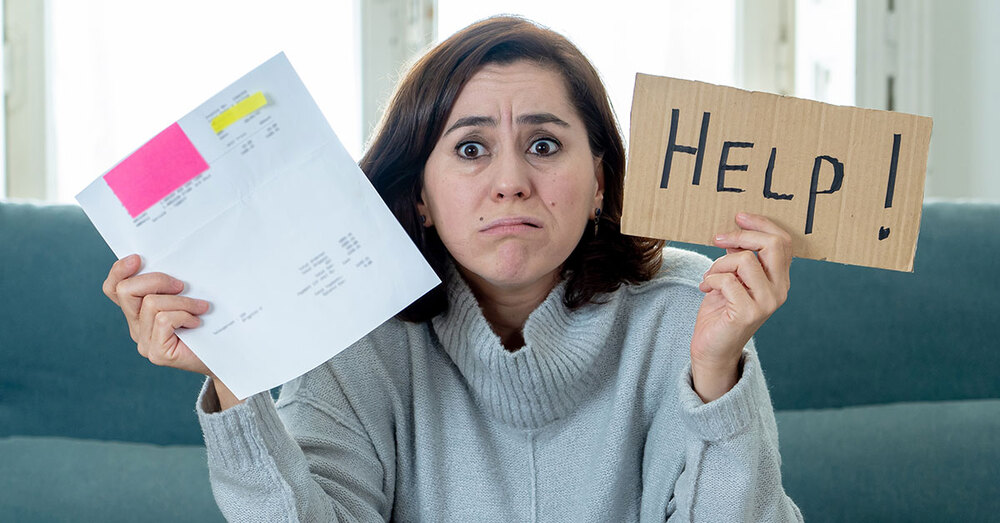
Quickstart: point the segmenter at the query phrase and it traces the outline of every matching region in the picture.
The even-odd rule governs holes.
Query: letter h
[[[679,117],[679,109],[672,109],[668,143],[665,155],[660,188],[667,189],[672,161],[672,157],[675,152],[695,155],[695,164],[692,185],[699,185],[707,134],[710,118],[710,112],[704,112],[702,120],[698,148],[676,144],[677,124]]]

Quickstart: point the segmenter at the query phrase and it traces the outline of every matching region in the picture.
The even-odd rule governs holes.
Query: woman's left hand
[[[727,248],[727,254],[717,259],[706,273],[699,288],[706,293],[698,313],[691,343],[692,378],[695,391],[706,403],[720,397],[732,388],[739,379],[739,365],[743,348],[760,326],[785,302],[790,285],[789,270],[792,257],[791,235],[766,217],[744,213],[736,215],[737,230],[717,235],[714,240],[715,246]]]

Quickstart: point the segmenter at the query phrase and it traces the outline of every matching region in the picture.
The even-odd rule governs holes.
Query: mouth
[[[524,230],[542,229],[542,226],[539,220],[529,217],[507,217],[491,221],[486,225],[480,229],[480,232],[498,232]]]

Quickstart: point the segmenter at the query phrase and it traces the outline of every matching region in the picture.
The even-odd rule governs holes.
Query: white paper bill
[[[119,259],[135,252],[144,257],[143,272],[164,272],[186,282],[185,294],[213,303],[197,329],[178,329],[177,334],[240,399],[285,383],[323,363],[441,283],[342,145],[283,54],[278,54],[187,115],[88,186],[76,198]]]

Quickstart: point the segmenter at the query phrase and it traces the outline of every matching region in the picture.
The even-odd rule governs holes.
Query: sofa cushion
[[[161,446],[146,444],[82,440],[54,437],[0,437],[0,521],[100,521],[105,522],[224,521],[211,494],[204,447],[197,446]]]
[[[993,521],[1000,512],[1000,399],[926,403],[909,403],[821,410],[783,411],[776,414],[780,437],[783,483],[787,493],[799,506],[807,522],[871,521]]]
[[[1000,316],[1000,240],[1000,204],[979,203],[927,202],[924,206],[913,274],[796,258],[791,267],[792,286],[787,301],[756,334],[757,346],[776,409],[804,409],[919,401],[1000,398],[1000,343],[991,327]],[[676,244],[718,258],[724,251],[710,247]]]
[[[101,286],[115,258],[79,207],[67,205],[37,205],[0,202],[0,413],[0,437],[16,435],[60,436],[172,444],[197,444],[203,442],[194,411],[194,401],[203,378],[192,373],[156,367],[138,355],[120,311],[102,293]]]

